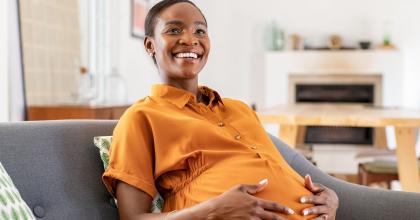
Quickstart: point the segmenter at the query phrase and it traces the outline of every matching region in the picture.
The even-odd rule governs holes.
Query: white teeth
[[[179,53],[175,55],[177,58],[192,58],[197,59],[198,57],[199,56],[195,53]]]

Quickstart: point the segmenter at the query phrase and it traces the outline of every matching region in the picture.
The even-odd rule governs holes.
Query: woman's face
[[[194,79],[203,68],[207,61],[210,48],[210,41],[207,32],[207,25],[204,18],[197,8],[188,3],[177,3],[162,11],[157,20],[153,38],[148,37],[145,41],[146,50],[154,54],[159,71],[166,79],[177,80]]]

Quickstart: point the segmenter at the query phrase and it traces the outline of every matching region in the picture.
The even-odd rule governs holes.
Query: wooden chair
[[[359,184],[363,185],[368,186],[372,185],[373,183],[380,184],[384,184],[387,189],[391,189],[391,181],[398,180],[398,173],[397,166],[396,162],[392,161],[375,161],[369,162],[359,164],[358,169],[358,178]]]

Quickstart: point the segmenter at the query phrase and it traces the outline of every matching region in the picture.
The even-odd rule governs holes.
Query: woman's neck
[[[165,79],[164,78],[163,83],[177,88],[185,90],[192,93],[192,94],[196,95],[197,98],[201,96],[199,96],[198,84],[198,80],[196,78],[194,79],[180,81],[178,80]]]

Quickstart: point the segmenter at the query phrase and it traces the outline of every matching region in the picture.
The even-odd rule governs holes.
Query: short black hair
[[[157,23],[157,18],[162,11],[171,6],[175,4],[184,2],[193,5],[202,15],[207,25],[207,21],[204,15],[198,7],[192,2],[188,0],[163,0],[158,3],[151,8],[148,13],[145,20],[145,36],[152,37],[154,37],[154,30]]]

